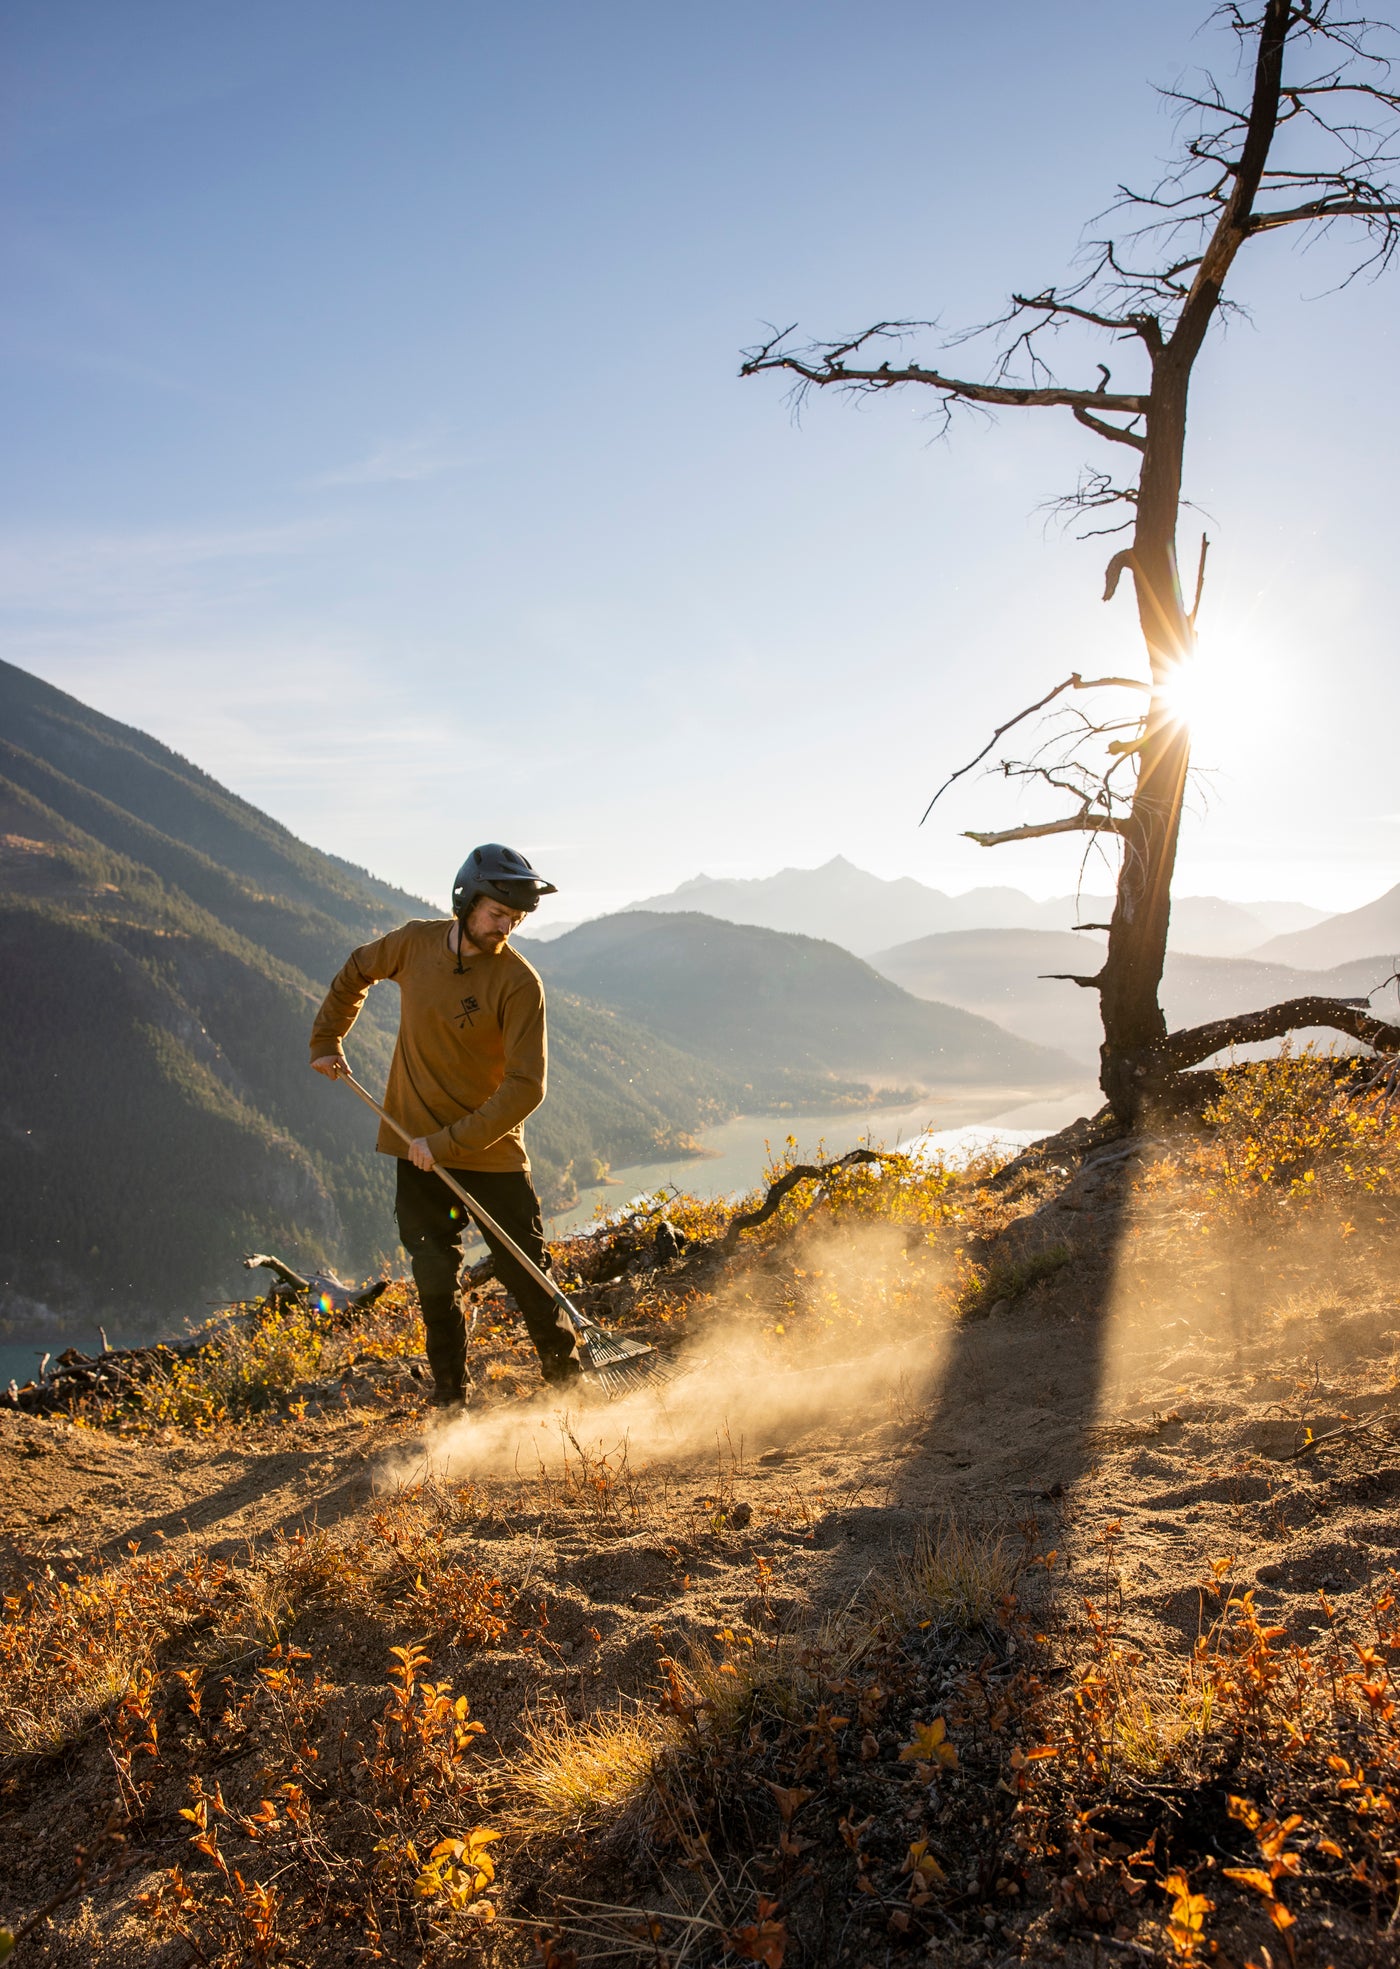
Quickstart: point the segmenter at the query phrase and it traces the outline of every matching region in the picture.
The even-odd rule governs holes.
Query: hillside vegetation
[[[559,1274],[594,1316],[669,1348],[681,1372],[669,1389],[556,1411],[499,1285],[474,1285],[473,1406],[457,1423],[429,1425],[412,1289],[396,1286],[358,1322],[281,1308],[215,1330],[202,1356],[53,1417],[0,1413],[6,1709],[0,1727],[0,1910],[26,1960],[52,1968],[384,1963],[566,1969],[592,1959],[678,1969],[1059,1965],[1395,1965],[1400,1862],[1399,1321],[1393,1292],[1400,1108],[1373,1066],[1301,1057],[1240,1068],[1206,1086],[1203,1119],[1122,1136],[1105,1110],[995,1168],[888,1157],[791,1181],[749,1230],[719,1204],[670,1197],[555,1246]],[[662,1207],[686,1248],[655,1237]]]

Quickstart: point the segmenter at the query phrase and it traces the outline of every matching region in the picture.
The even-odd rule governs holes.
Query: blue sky
[[[993,313],[1006,289],[1055,279],[1119,178],[1149,178],[1172,133],[1149,85],[1230,54],[1193,4],[888,5],[876,19],[812,0],[687,8],[587,0],[492,9],[463,0],[209,7],[18,0],[4,14],[1,362],[8,469],[0,495],[0,599],[8,657],[169,743],[314,842],[438,899],[473,840],[504,837],[548,869],[570,918],[707,872],[751,875],[834,855],[956,889],[996,881],[1050,894],[1073,885],[1076,853],[1056,843],[984,853],[957,834],[1037,812],[995,783],[969,784],[918,828],[927,793],[1004,715],[1072,667],[1137,661],[1131,605],[1098,603],[1105,547],[1046,532],[1041,507],[1096,451],[1068,416],[1016,415],[936,441],[922,402],[812,403],[797,426],[774,381],[737,381],[737,351],[777,319],[839,333],[886,314],[966,322]],[[1188,482],[1214,538],[1203,629],[1210,684],[1197,755],[1218,770],[1184,840],[1183,889],[1353,906],[1400,878],[1400,801],[1391,780],[1400,581],[1393,545],[1398,277],[1329,294],[1344,261],[1273,239],[1251,250],[1239,291],[1253,315],[1216,340],[1198,372]]]

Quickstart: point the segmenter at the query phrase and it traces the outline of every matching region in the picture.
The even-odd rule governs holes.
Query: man
[[[545,1007],[542,980],[507,940],[543,895],[557,893],[519,853],[494,842],[476,848],[460,868],[452,891],[452,920],[413,921],[352,953],[331,987],[312,1027],[311,1065],[331,1079],[347,1071],[342,1045],[374,981],[393,979],[401,989],[400,1025],[383,1106],[413,1136],[409,1149],[382,1123],[377,1148],[397,1157],[396,1217],[417,1285],[437,1405],[458,1407],[466,1397],[466,1325],[457,1294],[466,1213],[434,1170],[441,1163],[541,1268],[548,1268],[539,1200],[531,1182],[521,1125],[544,1098],[546,1081]],[[571,1336],[560,1329],[551,1299],[491,1235],[484,1233],[499,1276],[521,1308],[547,1381],[566,1382],[580,1374]]]

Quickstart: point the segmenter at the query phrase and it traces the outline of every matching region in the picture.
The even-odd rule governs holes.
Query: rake
[[[553,1301],[559,1326],[574,1338],[583,1377],[602,1387],[609,1396],[627,1392],[654,1381],[669,1379],[678,1371],[672,1359],[653,1346],[609,1333],[575,1304],[444,1167],[434,1163],[434,1172],[461,1202],[480,1229],[497,1239]],[[354,1077],[347,1065],[339,1076],[406,1144],[413,1139]]]

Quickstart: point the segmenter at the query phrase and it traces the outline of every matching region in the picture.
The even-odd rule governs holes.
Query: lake
[[[742,1193],[760,1184],[770,1148],[780,1153],[789,1134],[797,1139],[802,1160],[829,1159],[859,1145],[895,1150],[921,1137],[951,1154],[969,1153],[992,1140],[1018,1146],[1065,1125],[1102,1105],[1102,1094],[1089,1085],[1033,1096],[1016,1089],[984,1089],[939,1096],[902,1108],[849,1109],[836,1114],[740,1116],[699,1133],[706,1156],[674,1157],[617,1171],[615,1182],[586,1190],[577,1205],[548,1219],[547,1234],[557,1237],[592,1221],[600,1209],[609,1214],[633,1198],[672,1185],[707,1198]]]

